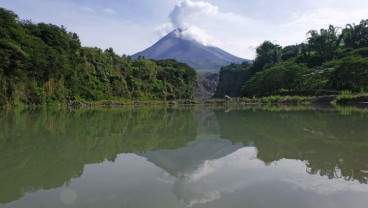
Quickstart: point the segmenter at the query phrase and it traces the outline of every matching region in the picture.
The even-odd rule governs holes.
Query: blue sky
[[[265,40],[269,40],[284,46],[305,41],[307,31],[311,29],[327,28],[330,23],[337,26],[343,26],[347,23],[357,23],[362,19],[368,19],[368,8],[365,0],[232,0],[123,0],[0,0],[0,6],[14,11],[23,19],[30,19],[35,22],[45,22],[64,26],[70,31],[77,32],[84,46],[96,46],[104,49],[110,47],[120,54],[133,54],[150,46],[166,33],[180,26],[187,30],[186,36],[207,44],[217,46],[243,58],[254,58],[254,48]]]

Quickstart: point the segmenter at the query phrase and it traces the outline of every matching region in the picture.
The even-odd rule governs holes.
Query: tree
[[[257,55],[255,60],[250,70],[254,74],[258,72],[263,70],[266,65],[274,64],[279,62],[281,59],[282,51],[282,47],[269,41],[264,41],[261,45],[257,47],[256,51]]]
[[[306,34],[309,35],[308,40],[308,44],[311,50],[313,51],[324,61],[331,59],[336,53],[341,43],[342,37],[339,32],[341,28],[330,25],[328,29],[322,29],[318,32],[317,30],[311,30]]]
[[[42,105],[50,103],[65,103],[71,100],[84,102],[89,101],[129,99],[134,98],[138,99],[163,100],[170,98],[175,99],[188,99],[193,98],[195,85],[195,71],[187,65],[179,63],[174,60],[157,62],[140,58],[134,61],[129,57],[117,55],[111,47],[104,51],[98,48],[89,48],[81,47],[78,35],[72,32],[68,32],[65,27],[42,23],[35,24],[28,20],[19,20],[17,15],[10,11],[0,8],[0,106],[21,104]]]
[[[219,78],[219,83],[216,89],[215,93],[213,97],[218,98],[222,98],[226,95],[233,97],[237,97],[241,96],[241,89],[245,82],[249,80],[251,76],[249,69],[251,65],[247,62],[243,62],[242,64],[230,64],[229,66],[221,67]]]
[[[345,47],[357,49],[356,48],[368,47],[368,19],[366,20],[361,20],[360,24],[357,25],[353,24],[354,25],[348,24],[347,23],[346,28],[344,28],[342,33],[344,41]]]
[[[302,50],[303,45],[302,44],[298,44],[296,45],[290,45],[282,48],[282,53],[281,57],[282,61],[286,61],[292,58],[296,58],[300,53]]]
[[[7,30],[12,27],[16,27],[17,21],[19,20],[17,15],[13,12],[5,9],[4,8],[0,8],[0,38],[10,37],[9,36],[9,32],[11,31]]]
[[[332,73],[330,79],[331,84],[335,89],[342,90],[349,90],[355,92],[368,91],[368,58],[366,57],[350,56],[352,57],[347,57],[343,59],[342,64],[335,69]]]
[[[242,92],[244,96],[263,95],[273,93],[280,90],[301,90],[302,85],[303,75],[307,73],[309,69],[305,65],[297,64],[293,62],[281,62],[253,75],[250,80],[246,82],[242,88]]]

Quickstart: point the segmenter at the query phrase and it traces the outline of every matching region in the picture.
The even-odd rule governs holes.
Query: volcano
[[[174,59],[180,62],[186,63],[197,71],[218,73],[222,66],[226,66],[232,63],[241,63],[248,60],[237,57],[219,48],[211,46],[206,46],[194,40],[191,40],[183,36],[183,30],[179,29],[176,29],[165,36],[153,45],[145,50],[132,55],[132,59],[136,59],[140,56],[149,59],[161,60],[168,59]]]

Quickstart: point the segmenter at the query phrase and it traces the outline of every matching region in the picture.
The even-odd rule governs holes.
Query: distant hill
[[[167,59],[174,59],[180,62],[185,63],[192,67],[198,71],[213,72],[218,73],[222,66],[226,66],[232,63],[241,63],[248,60],[237,57],[219,48],[210,46],[206,46],[194,40],[189,40],[183,37],[182,30],[180,29],[176,29],[162,38],[156,43],[142,52],[138,52],[131,57],[135,59],[141,56],[147,59],[154,59],[158,60]]]

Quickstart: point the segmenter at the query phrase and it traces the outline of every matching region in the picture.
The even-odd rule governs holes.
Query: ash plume
[[[170,23],[164,24],[157,28],[156,29],[162,36],[175,29],[180,29],[181,32],[180,37],[190,40],[194,40],[204,45],[212,45],[216,40],[203,29],[198,26],[198,24],[200,25],[203,18],[216,16],[219,12],[218,11],[218,7],[211,4],[207,2],[201,1],[184,0],[176,5],[169,15]]]
[[[192,26],[188,20],[189,19],[195,18],[199,16],[208,15],[216,15],[218,12],[218,7],[211,4],[207,2],[202,1],[194,2],[190,0],[184,0],[176,6],[170,14],[169,17],[172,24],[175,28],[186,29],[187,29]]]

